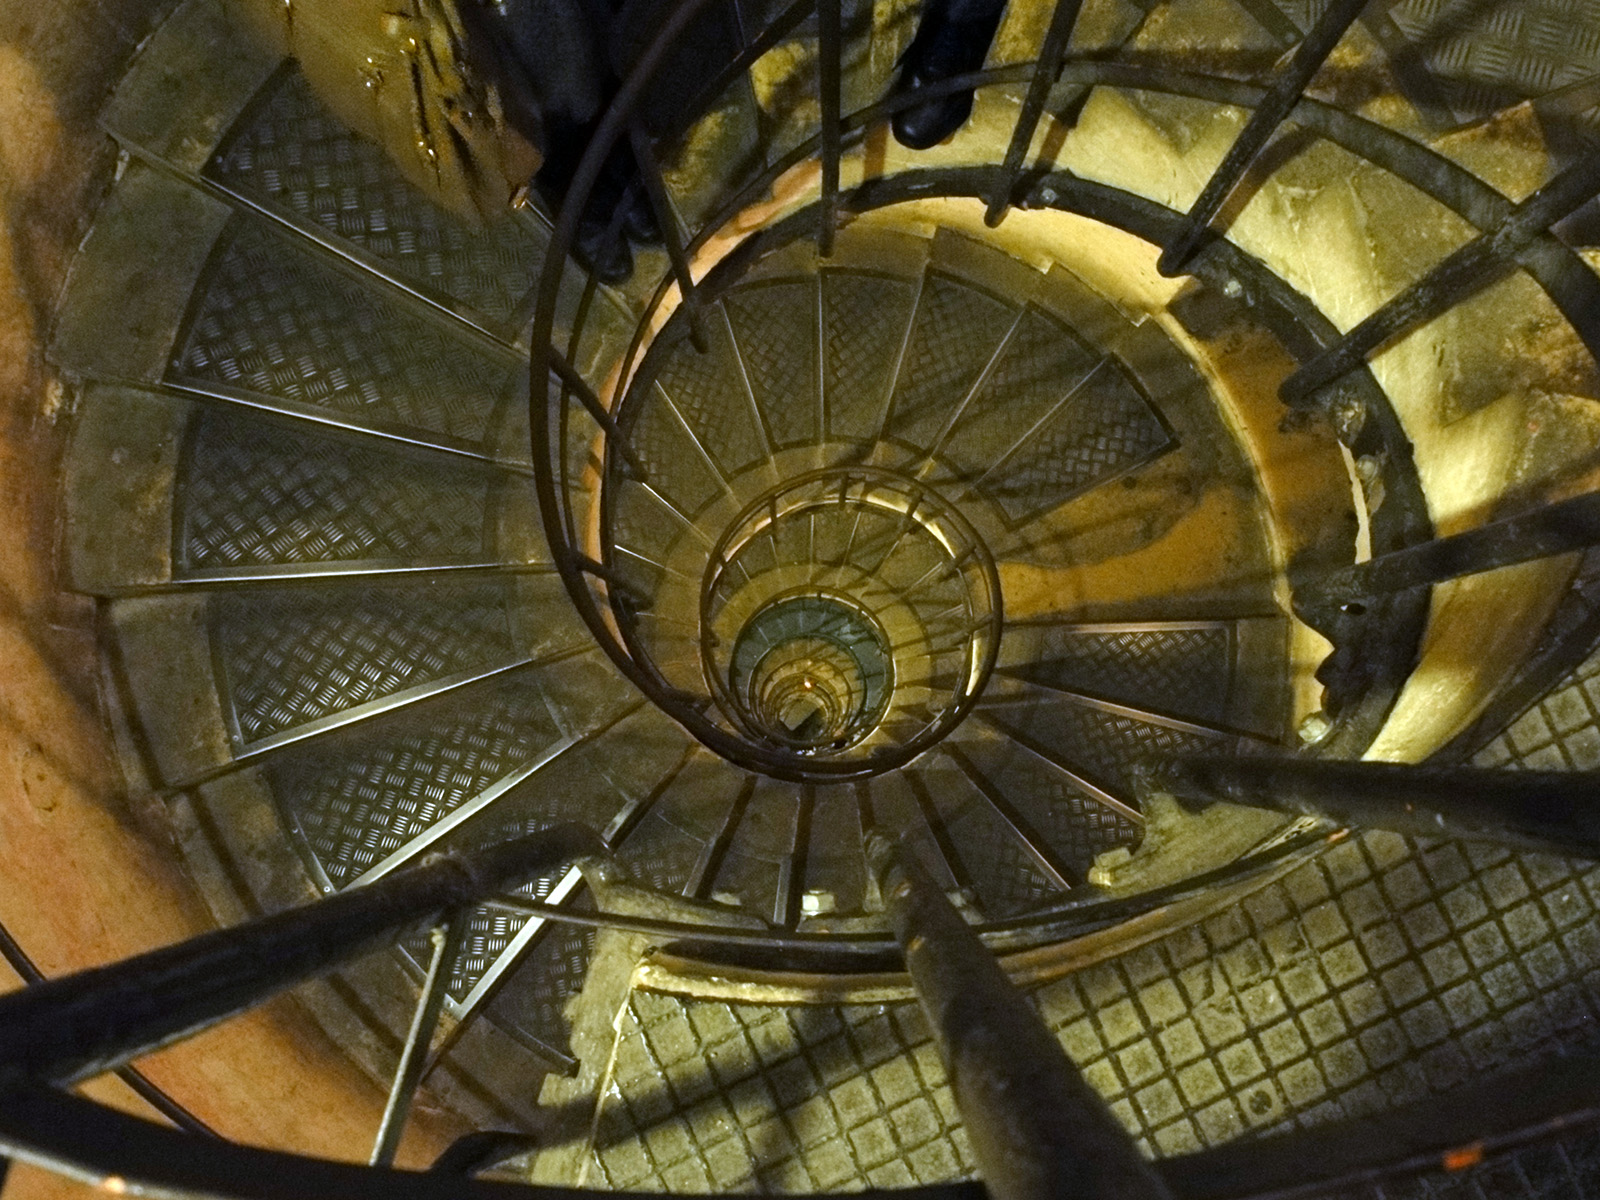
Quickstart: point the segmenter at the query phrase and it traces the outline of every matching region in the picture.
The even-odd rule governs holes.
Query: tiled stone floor
[[[1600,867],[1477,847],[1370,834],[1340,845],[1235,908],[1145,948],[1038,989],[1033,999],[1062,1044],[1149,1152],[1164,1156],[1295,1125],[1376,1111],[1457,1085],[1499,1063],[1600,1037]],[[831,1008],[740,1007],[636,992],[624,1019],[613,1077],[606,1090],[588,1182],[617,1188],[788,1191],[906,1185],[971,1174],[973,1161],[925,1025],[915,1005]]]

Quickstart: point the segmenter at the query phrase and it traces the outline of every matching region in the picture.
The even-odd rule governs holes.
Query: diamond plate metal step
[[[225,7],[191,0],[111,111],[113,132],[136,152],[76,270],[55,353],[90,384],[76,445],[69,550],[74,583],[106,596],[145,745],[168,785],[195,783],[207,841],[263,875],[247,837],[271,829],[300,860],[260,895],[348,886],[431,848],[496,839],[570,817],[605,828],[636,881],[788,928],[840,927],[881,910],[860,855],[864,824],[894,825],[975,916],[1016,915],[1086,884],[1097,857],[1140,838],[1128,774],[1141,752],[1284,738],[1286,648],[1268,577],[1197,599],[1090,626],[1048,607],[1011,628],[986,707],[945,744],[903,772],[851,786],[798,786],[745,774],[697,748],[585,644],[550,575],[500,571],[540,566],[544,550],[519,474],[527,399],[515,349],[545,232],[524,218],[473,230],[419,200],[377,151],[328,118],[292,69],[229,55],[193,109],[158,102],[180,82],[171,64],[228,29]],[[945,231],[931,240],[849,230],[828,266],[794,253],[708,309],[709,354],[663,337],[643,375],[654,397],[625,420],[653,481],[620,486],[608,532],[647,593],[720,533],[718,522],[800,462],[891,461],[978,504],[1014,578],[1062,558],[1110,563],[1139,550],[1191,479],[1244,479],[1240,464],[1193,435],[1207,386],[1154,321],[1130,320],[1061,269],[1046,274]],[[1588,866],[1370,836],[1351,840],[1229,911],[1037,990],[1039,1008],[1128,1126],[1157,1154],[1384,1105],[1455,1082],[1515,1049],[1548,1050],[1596,1019],[1600,888]],[[628,1000],[588,1151],[590,1178],[617,1187],[881,1187],[969,1175],[974,1165],[924,1028],[906,1005],[743,1007],[636,992]],[[457,1103],[476,1085],[533,1122],[531,1079],[568,1058],[594,937],[522,911],[478,909],[449,986],[456,1049],[438,1077]],[[1481,761],[1588,768],[1600,763],[1594,661],[1588,658],[1482,751]],[[698,152],[752,170],[770,130],[747,80],[737,82]],[[351,988],[391,1027],[425,949],[413,942]],[[627,332],[620,299],[606,294],[578,366],[598,386]],[[1264,46],[1316,7],[1253,0],[1228,7]],[[692,217],[726,182],[686,154],[668,184]],[[580,907],[593,902],[573,874],[535,880],[522,895]],[[850,76],[886,80],[899,23]],[[659,637],[685,679],[700,671],[690,637]],[[882,569],[907,582],[929,568],[906,551]],[[1102,23],[1130,33],[1143,18],[1118,4]],[[1588,1169],[1572,1156],[1546,1173],[1560,1183]],[[1071,539],[1074,523],[1104,532],[1102,542]],[[894,545],[887,528],[865,531],[865,545]]]

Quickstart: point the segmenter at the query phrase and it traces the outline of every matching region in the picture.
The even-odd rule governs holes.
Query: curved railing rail
[[[1340,377],[1367,408],[1357,436],[1405,450],[1392,416],[1361,362],[1383,340],[1466,296],[1512,262],[1531,272],[1590,346],[1600,350],[1600,282],[1548,229],[1600,186],[1595,159],[1516,206],[1437,154],[1382,127],[1296,94],[1360,5],[1338,0],[1277,82],[1268,88],[1129,62],[1075,60],[1066,55],[1078,0],[1060,0],[1038,62],[979,72],[843,114],[840,101],[841,30],[838,0],[798,0],[753,39],[706,91],[712,95],[815,12],[818,17],[820,128],[725,199],[685,238],[663,210],[672,267],[652,290],[607,399],[572,365],[586,328],[580,316],[563,352],[553,343],[558,297],[580,215],[613,145],[631,137],[656,197],[663,195],[648,139],[633,118],[665,56],[713,0],[686,0],[663,24],[605,115],[558,218],[540,285],[531,341],[534,481],[556,565],[585,623],[618,669],[708,746],[743,765],[785,776],[793,756],[765,750],[727,731],[636,654],[625,635],[627,596],[603,542],[598,559],[586,554],[567,451],[573,418],[593,420],[607,473],[644,470],[617,424],[615,408],[658,320],[674,303],[692,314],[698,298],[731,280],[762,249],[809,232],[826,256],[839,214],[932,194],[981,198],[994,222],[1013,204],[1073,208],[1112,220],[1167,248],[1166,265],[1241,280],[1292,314],[1306,334],[1296,353],[1317,368],[1297,380],[1296,398],[1316,405]],[[0,1153],[120,1192],[243,1200],[571,1199],[591,1193],[387,1169],[409,1108],[455,942],[455,913],[485,901],[559,920],[644,932],[661,944],[724,952],[745,948],[898,963],[909,937],[792,934],[693,925],[578,911],[505,896],[527,874],[599,849],[592,833],[567,829],[414,868],[307,908],[0,998]],[[182,1130],[165,1129],[71,1095],[62,1088],[197,1032],[416,926],[438,926],[435,951],[369,1168],[234,1145],[215,1138],[135,1074],[125,1077]],[[1208,233],[1210,218],[1275,128],[1288,119],[1359,152],[1471,219],[1488,237],[1347,340],[1234,247]],[[1525,1143],[1600,1122],[1600,1058],[1575,1054],[1480,1080],[1457,1092],[1382,1115],[1162,1160],[1149,1187],[1182,1200],[1238,1200],[1336,1192],[1399,1172],[1464,1170]],[[1194,96],[1253,109],[1259,118],[1190,214],[1174,213],[1049,169],[1026,171],[1026,152],[1052,85],[1129,87]],[[1525,527],[1397,557],[1432,536],[1414,477],[1402,452],[1386,459],[1390,502],[1374,526],[1374,564],[1308,584],[1302,596],[1332,607],[1352,643],[1371,636],[1374,618],[1407,626],[1381,645],[1387,653],[1417,641],[1429,584],[1526,558]],[[959,90],[1030,85],[1003,164],[917,173],[841,191],[839,165],[845,144],[902,108]],[[1076,936],[1182,900],[1244,873],[1282,865],[1341,836],[1326,824],[1211,874],[1125,900],[1083,899],[975,930],[998,953]],[[1420,796],[1447,818],[1453,793],[1491,785],[1489,778],[1432,780],[1419,793],[1392,770],[1382,777],[1394,811],[1375,806],[1369,779],[1322,780],[1292,810],[1343,821],[1353,812],[1321,784],[1360,790],[1364,823],[1410,828]],[[815,200],[751,237],[698,281],[689,265],[715,235],[786,172],[812,156],[822,161]],[[1593,778],[1522,780],[1459,833],[1515,843],[1528,840],[1525,806],[1593,795]],[[1268,763],[1246,766],[1169,765],[1165,785],[1193,800],[1279,797],[1292,790]],[[1346,751],[1392,700],[1393,680],[1354,670],[1364,704]],[[1539,554],[1543,556],[1600,540],[1589,504]],[[1534,832],[1543,847],[1572,848],[1574,807],[1561,807]],[[995,1191],[975,1182],[897,1191],[898,1196],[972,1200]],[[1592,852],[1600,836],[1584,822],[1578,848]],[[853,762],[836,767],[841,779],[864,772]],[[1298,788],[1305,764],[1287,770]],[[5,938],[7,957],[27,962]]]
[[[235,1016],[304,980],[326,973],[410,928],[437,924],[436,942],[447,946],[464,910],[552,865],[605,853],[590,831],[566,825],[463,856],[444,856],[335,897],[0,997],[0,1178],[9,1159],[28,1163],[121,1194],[226,1200],[448,1200],[582,1200],[583,1196],[635,1194],[475,1180],[471,1174],[538,1147],[525,1135],[501,1135],[499,1160],[479,1154],[483,1134],[469,1134],[428,1172],[389,1167],[419,1080],[411,1065],[430,1038],[446,972],[432,971],[423,989],[369,1167],[250,1147],[142,1120],[63,1090]],[[1484,1077],[1452,1093],[1384,1113],[1148,1163],[912,853],[874,834],[871,857],[895,927],[894,953],[904,956],[943,1058],[984,1179],[877,1192],[913,1200],[1048,1200],[1065,1179],[1084,1200],[1241,1200],[1348,1194],[1348,1188],[1403,1173],[1462,1171],[1528,1144],[1600,1123],[1600,1054],[1578,1053]],[[630,929],[640,922],[601,914],[594,922]]]
[[[579,487],[565,452],[578,406],[596,423],[605,481],[623,470],[645,474],[616,418],[634,372],[666,312],[682,307],[692,322],[700,302],[731,284],[758,246],[809,235],[826,258],[840,213],[929,194],[968,194],[984,202],[992,225],[1012,206],[1094,208],[1096,187],[1026,159],[1053,88],[1117,87],[1186,96],[1247,109],[1251,119],[1189,213],[1145,212],[1155,223],[1141,232],[1163,248],[1163,271],[1268,278],[1209,226],[1278,128],[1289,121],[1382,167],[1485,231],[1459,264],[1454,258],[1384,310],[1380,324],[1343,337],[1299,296],[1283,299],[1310,335],[1295,351],[1310,367],[1297,373],[1284,393],[1293,404],[1342,410],[1354,403],[1363,417],[1348,422],[1353,453],[1381,464],[1386,503],[1374,519],[1374,554],[1405,550],[1433,536],[1411,463],[1409,444],[1363,362],[1386,341],[1467,298],[1514,266],[1536,279],[1590,350],[1600,353],[1600,280],[1549,228],[1600,191],[1600,169],[1590,155],[1519,206],[1440,153],[1381,124],[1305,96],[1305,88],[1362,8],[1349,0],[1329,6],[1292,58],[1264,85],[1111,57],[1074,57],[1068,52],[1079,0],[1060,0],[1036,61],[991,68],[876,101],[850,114],[841,109],[841,38],[838,0],[791,4],[701,91],[705,103],[814,11],[819,38],[816,129],[727,195],[686,236],[681,234],[639,113],[657,71],[712,0],[688,0],[661,26],[601,121],[561,210],[541,277],[532,335],[532,431],[536,486],[557,569],[592,635],[623,673],[710,749],[752,769],[796,779],[793,755],[763,747],[714,719],[704,694],[685,693],[668,682],[629,632],[630,597],[612,553],[603,503],[598,547],[587,547],[571,498]],[[666,239],[670,266],[649,292],[628,349],[610,374],[611,394],[602,398],[552,343],[559,294],[578,220],[610,149],[626,136],[633,144]],[[873,179],[842,195],[839,168],[844,148],[903,109],[957,91],[1023,85],[1028,88],[1002,163],[963,172],[931,171],[916,182]],[[1425,619],[1425,596],[1414,592],[1342,609],[1317,625],[1338,647],[1323,672],[1335,727],[1316,752],[1337,757],[1355,756],[1372,739],[1402,685]],[[691,264],[736,216],[767,195],[779,178],[810,158],[821,162],[816,194],[801,210],[748,238],[697,280]],[[896,765],[893,754],[865,769],[857,762],[810,761],[804,777],[848,779]],[[1456,575],[1495,569],[1497,560],[1456,563]],[[569,349],[582,341],[582,320],[568,334]],[[553,371],[560,385],[553,397],[541,384]]]
[[[759,743],[716,717],[709,694],[685,692],[668,681],[631,633],[635,599],[612,552],[607,506],[601,498],[598,546],[585,541],[592,524],[579,512],[573,496],[586,485],[575,476],[567,449],[579,438],[573,421],[591,420],[602,463],[599,488],[622,472],[645,481],[646,471],[617,421],[623,397],[654,331],[673,308],[682,308],[691,321],[704,296],[726,288],[755,247],[810,234],[824,255],[831,248],[832,230],[843,208],[862,209],[934,191],[994,199],[1071,206],[1080,189],[1015,196],[1022,174],[1017,164],[960,173],[934,172],[898,190],[890,180],[871,181],[844,197],[838,191],[838,161],[844,147],[903,108],[940,94],[1038,81],[1046,75],[1074,85],[1111,84],[1201,94],[1220,101],[1249,103],[1249,86],[1196,76],[1177,78],[1129,64],[1047,59],[965,75],[910,94],[887,97],[849,115],[837,111],[837,45],[831,48],[834,69],[819,72],[822,125],[721,202],[699,226],[681,238],[658,174],[648,181],[667,240],[670,267],[649,291],[627,351],[609,372],[611,395],[603,397],[569,363],[582,340],[588,301],[579,306],[580,319],[567,333],[566,354],[554,344],[558,304],[579,219],[609,152],[626,135],[638,150],[648,150],[634,114],[663,60],[711,0],[690,0],[662,27],[615,98],[577,171],[558,220],[539,282],[531,343],[531,429],[536,490],[554,561],[585,625],[608,656],[635,685],[708,747],[739,765],[788,779],[855,779],[906,763],[926,748],[921,741],[880,752],[871,761],[812,759],[800,764],[793,753]],[[690,264],[720,230],[768,191],[782,174],[820,155],[820,190],[813,203],[762,230],[696,281]],[[1387,490],[1391,499],[1375,533],[1375,545],[1396,549],[1427,536],[1425,508],[1403,465]],[[1385,645],[1372,659],[1410,659],[1406,647]],[[635,154],[647,174],[658,169],[651,152]],[[1408,455],[1385,453],[1374,457],[1386,464],[1406,464]],[[831,27],[826,2],[819,7],[825,41]],[[1033,112],[1024,114],[1016,138],[1041,116]],[[1394,621],[1387,623],[1417,633],[1416,621]],[[1361,722],[1369,738],[1377,723],[1370,714]],[[1381,439],[1393,441],[1397,430],[1390,421]],[[823,46],[818,62],[830,62],[830,47]],[[1373,407],[1383,407],[1373,387]]]

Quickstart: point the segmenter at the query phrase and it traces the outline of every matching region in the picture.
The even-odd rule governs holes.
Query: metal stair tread
[[[206,167],[207,176],[292,219],[313,226],[380,259],[415,286],[480,312],[509,336],[509,320],[519,311],[529,282],[542,257],[547,237],[530,223],[513,218],[476,231],[416,194],[379,150],[350,132],[320,106],[295,70],[286,68],[269,81]]]

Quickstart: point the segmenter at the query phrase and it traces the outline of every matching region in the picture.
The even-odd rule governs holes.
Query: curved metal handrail
[[[157,1112],[186,1133],[217,1140],[221,1135],[137,1068],[127,1066],[116,1069],[116,1076]],[[0,954],[26,986],[45,984],[48,980],[6,927],[0,923]]]
[[[747,767],[794,779],[793,764],[725,731],[705,715],[705,698],[682,693],[665,680],[627,635],[630,606],[611,555],[607,504],[602,481],[600,562],[583,556],[568,495],[573,483],[560,447],[567,444],[570,402],[565,387],[554,401],[533,389],[531,421],[536,482],[544,525],[563,581],[589,631],[626,677],[712,750]],[[586,158],[591,170],[580,170],[563,209],[541,277],[532,344],[532,376],[543,381],[551,363],[562,361],[549,340],[555,324],[554,304],[577,220],[604,157],[628,123],[628,109],[639,100],[673,37],[690,25],[706,0],[697,0],[664,27],[608,113]],[[1427,194],[1479,219],[1491,219],[1500,211],[1492,189],[1464,169],[1386,127],[1304,98],[1293,113],[1324,136],[1348,147],[1375,146],[1376,160]],[[1060,81],[1085,86],[1108,85],[1179,94],[1245,106],[1259,100],[1265,89],[1239,81],[1141,64],[1084,59],[1063,62]],[[616,421],[637,362],[664,307],[676,293],[682,303],[682,278],[668,271],[649,296],[614,378],[612,418],[599,430],[603,479],[613,478],[631,461]],[[990,69],[942,82],[917,95],[893,95],[841,118],[840,134],[853,139],[906,106],[930,97],[971,88],[1005,86],[1026,81],[1038,65],[1030,63]],[[789,170],[826,148],[826,131],[818,131],[772,163],[716,209],[682,245],[685,256],[701,251],[716,233]],[[1565,311],[1588,312],[1585,278],[1595,288],[1592,272],[1536,274]],[[1411,518],[1390,542],[1392,549],[1426,539],[1432,533],[1418,493],[1410,504],[1391,504],[1386,521],[1401,509]],[[863,207],[861,200],[890,189],[887,180],[875,180],[815,208]],[[808,764],[812,773],[844,780],[893,767],[886,759],[863,772],[848,765]],[[742,256],[737,249],[694,286],[696,294],[720,292],[730,273],[721,269]],[[793,237],[816,225],[817,213],[782,221]],[[1394,479],[1387,491],[1392,498],[1417,492],[1414,479]],[[1408,452],[1383,456],[1386,468],[1409,462]],[[1392,417],[1384,422],[1390,440],[1401,436]],[[980,199],[996,185],[992,178],[975,191]],[[1242,253],[1228,243],[1219,243],[1235,259]],[[602,602],[590,580],[605,584]],[[1368,378],[1368,396],[1383,397]],[[1376,726],[1370,713],[1361,725]]]
[[[1351,1188],[1423,1172],[1459,1173],[1524,1146],[1600,1124],[1600,1057],[1592,1052],[1524,1065],[1374,1117],[1361,1117],[1156,1160],[1151,1164],[1175,1200],[1287,1200],[1295,1196],[1346,1194]],[[11,1072],[0,1063],[0,1153],[116,1194],[134,1193],[169,1200],[374,1200],[585,1200],[600,1195],[637,1200],[653,1194],[475,1180],[443,1170],[413,1171],[346,1163],[209,1139],[163,1127]],[[990,1193],[980,1181],[960,1181],[890,1190],[847,1193],[869,1200],[985,1200]]]

